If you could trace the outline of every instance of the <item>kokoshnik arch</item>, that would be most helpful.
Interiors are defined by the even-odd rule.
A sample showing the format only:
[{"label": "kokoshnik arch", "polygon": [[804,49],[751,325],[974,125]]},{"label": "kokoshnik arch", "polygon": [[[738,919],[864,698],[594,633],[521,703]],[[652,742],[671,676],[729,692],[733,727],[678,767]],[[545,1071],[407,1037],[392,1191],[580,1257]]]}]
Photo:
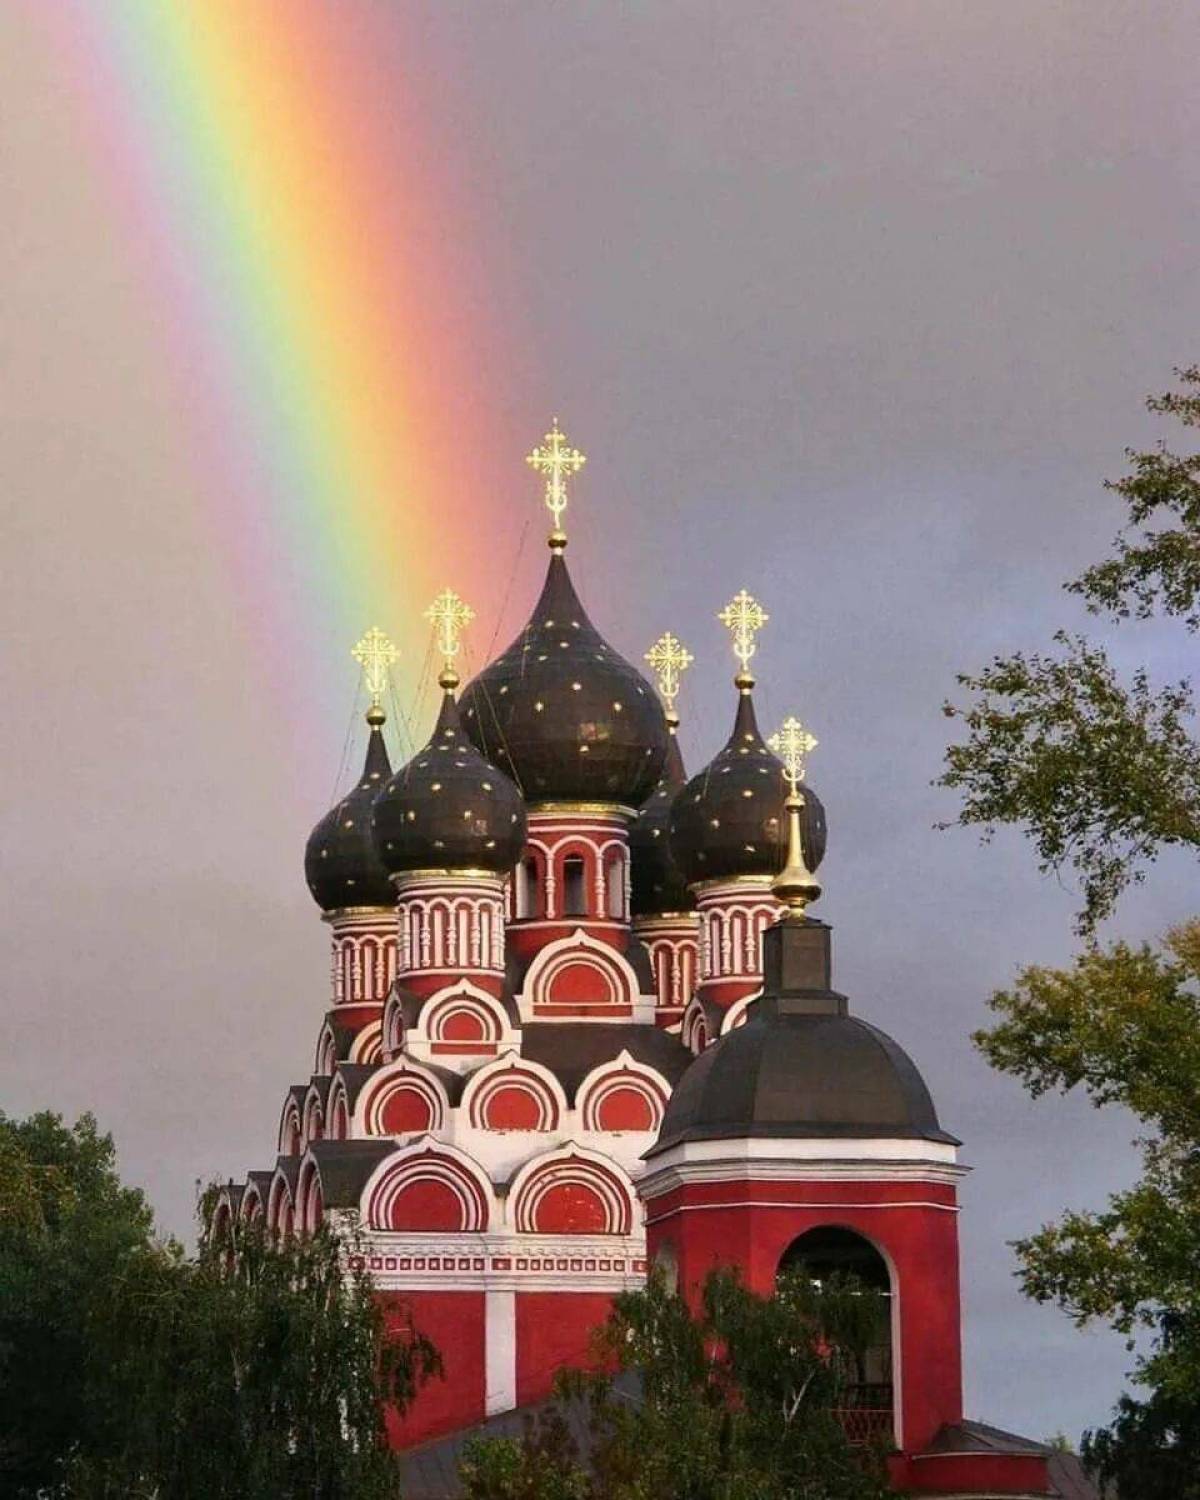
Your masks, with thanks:
[{"label": "kokoshnik arch", "polygon": [[440,713],[428,743],[394,773],[382,731],[391,643],[373,630],[354,648],[370,694],[368,747],[360,781],[313,829],[304,858],[308,885],[331,931],[331,997],[317,1028],[312,1076],[285,1091],[274,1164],[222,1189],[216,1212],[226,1222],[260,1218],[281,1235],[352,1216],[365,1230],[367,1263],[385,1300],[404,1305],[442,1351],[447,1369],[389,1429],[398,1447],[430,1442],[546,1396],[560,1365],[586,1362],[590,1337],[617,1292],[640,1285],[650,1258],[669,1266],[690,1298],[713,1266],[733,1264],[764,1293],[784,1265],[849,1266],[887,1295],[892,1327],[864,1379],[856,1430],[891,1437],[895,1481],[917,1494],[1051,1494],[1043,1449],[962,1420],[957,1224],[958,1141],[942,1127],[917,1067],[890,1037],[849,1013],[848,1000],[832,989],[830,928],[806,914],[827,840],[824,807],[803,776],[812,736],[793,718],[768,743],[756,723],[752,661],[767,612],[743,590],[722,613],[738,663],[733,729],[724,747],[689,781],[676,739],[676,693],[692,655],[669,633],[646,653],[661,694],[599,634],[578,597],[565,561],[568,482],[586,461],[555,424],[527,461],[541,474],[552,521],[547,579],[525,628],[460,694],[456,662],[471,609],[447,589],[428,611],[442,660]]}]

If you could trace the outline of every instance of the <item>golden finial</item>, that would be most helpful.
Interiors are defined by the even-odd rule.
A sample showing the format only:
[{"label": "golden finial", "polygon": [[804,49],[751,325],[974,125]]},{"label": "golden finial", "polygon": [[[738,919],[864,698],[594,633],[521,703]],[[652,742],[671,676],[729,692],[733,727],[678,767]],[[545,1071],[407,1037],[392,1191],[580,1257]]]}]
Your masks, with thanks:
[{"label": "golden finial", "polygon": [[804,778],[806,756],[820,743],[794,716],[789,716],[783,723],[779,731],[768,739],[767,743],[783,763],[785,779],[793,792]]},{"label": "golden finial", "polygon": [[351,655],[361,668],[370,699],[366,718],[369,725],[379,728],[386,720],[386,714],[382,707],[382,698],[388,684],[390,667],[397,660],[398,654],[397,648],[379,628],[374,626],[365,632],[352,649]]},{"label": "golden finial", "polygon": [[544,502],[552,515],[554,524],[549,540],[552,550],[562,551],[566,544],[566,535],[562,528],[562,519],[568,504],[567,479],[581,468],[586,461],[585,455],[577,449],[571,448],[555,417],[550,431],[545,435],[542,446],[535,448],[527,457],[526,462],[539,473],[545,476]]},{"label": "golden finial", "polygon": [[755,679],[749,670],[749,663],[756,651],[756,635],[771,618],[758,602],[743,588],[717,617],[729,629],[733,637],[733,651],[742,667],[735,677],[735,684],[744,692],[753,687]]},{"label": "golden finial", "polygon": [[434,624],[438,649],[444,659],[438,681],[443,690],[451,690],[458,686],[460,679],[454,663],[460,651],[462,631],[475,617],[475,611],[452,590],[448,588],[440,593],[425,612],[425,618]]},{"label": "golden finial", "polygon": [[767,743],[783,762],[783,774],[789,789],[784,806],[788,821],[788,848],[785,866],[772,883],[772,893],[788,907],[787,921],[803,921],[806,906],[821,896],[821,886],[807,865],[803,849],[801,817],[805,804],[802,788],[806,756],[819,742],[794,716],[789,716]]},{"label": "golden finial", "polygon": [[680,689],[681,674],[688,669],[694,660],[693,656],[669,630],[661,636],[644,656],[644,660],[655,670],[657,687],[665,706],[667,723],[673,732],[680,720],[674,704]]}]

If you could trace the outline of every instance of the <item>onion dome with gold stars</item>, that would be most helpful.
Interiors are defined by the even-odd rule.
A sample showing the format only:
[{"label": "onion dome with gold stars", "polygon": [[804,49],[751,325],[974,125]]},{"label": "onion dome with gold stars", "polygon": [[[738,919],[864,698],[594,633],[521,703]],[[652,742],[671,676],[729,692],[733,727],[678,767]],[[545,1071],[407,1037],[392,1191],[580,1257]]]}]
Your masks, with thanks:
[{"label": "onion dome with gold stars", "polygon": [[560,527],[565,506],[565,475],[581,465],[584,456],[564,447],[565,439],[556,424],[529,461],[547,476],[546,504],[554,516],[549,571],[533,615],[516,640],[469,684],[462,696],[463,723],[476,746],[518,782],[528,804],[598,802],[638,808],[655,788],[666,763],[669,739],[662,707],[645,677],[604,641],[588,617],[573,586],[564,557],[566,538]]},{"label": "onion dome with gold stars", "polygon": [[[788,819],[785,805],[790,791],[782,761],[770,749],[759,730],[752,695],[754,680],[747,667],[754,650],[753,636],[768,617],[744,591],[720,617],[734,632],[734,648],[742,667],[734,680],[740,692],[733,733],[718,755],[677,793],[670,807],[670,852],[688,884],[744,876],[774,876],[784,867],[787,855]],[[808,870],[816,871],[825,853],[826,825],[823,806],[808,785],[804,785],[800,835]]]},{"label": "onion dome with gold stars", "polygon": [[371,830],[371,808],[374,800],[393,772],[381,729],[387,718],[380,701],[387,679],[387,669],[397,653],[383,633],[373,628],[357,643],[353,654],[362,666],[371,698],[366,718],[370,733],[364,765],[358,784],[314,827],[306,846],[305,873],[310,893],[325,912],[353,907],[394,906],[396,897],[387,873],[376,853]]},{"label": "onion dome with gold stars", "polygon": [[444,693],[440,714],[428,744],[386,784],[373,805],[373,823],[376,851],[391,875],[422,870],[478,870],[504,875],[516,865],[526,841],[526,814],[521,794],[512,779],[483,757],[465,733],[454,691],[459,679],[454,664],[461,629],[473,614],[449,589],[441,595],[427,614],[435,623],[445,663],[439,681]]},{"label": "onion dome with gold stars", "polygon": [[675,705],[681,673],[690,666],[694,658],[670,631],[658,639],[644,657],[655,670],[659,693],[664,703],[670,738],[666,768],[655,790],[641,808],[629,831],[631,862],[631,912],[635,917],[663,915],[689,911],[695,902],[669,848],[670,811],[676,796],[687,780],[677,736],[679,718]]}]

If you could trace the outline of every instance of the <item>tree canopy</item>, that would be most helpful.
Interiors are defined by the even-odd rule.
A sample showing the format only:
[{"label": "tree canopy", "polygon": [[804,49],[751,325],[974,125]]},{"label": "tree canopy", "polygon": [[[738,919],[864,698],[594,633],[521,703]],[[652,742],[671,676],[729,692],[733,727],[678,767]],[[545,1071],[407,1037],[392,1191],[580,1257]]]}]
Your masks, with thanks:
[{"label": "tree canopy", "polygon": [[[1200,1500],[1200,920],[1183,924],[1158,944],[1098,943],[1096,928],[1164,847],[1200,848],[1200,752],[1189,680],[1155,686],[1144,668],[1123,682],[1100,644],[1060,632],[1052,652],[999,657],[980,673],[958,678],[974,698],[945,712],[965,725],[968,738],[948,748],[941,784],[961,794],[960,823],[990,832],[1003,823],[1025,828],[1045,870],[1075,869],[1084,897],[1077,924],[1087,946],[1069,968],[1027,967],[989,1002],[999,1021],[974,1039],[993,1066],[1020,1079],[1034,1096],[1079,1088],[1098,1106],[1121,1104],[1141,1123],[1142,1176],[1099,1211],[1072,1211],[1016,1245],[1024,1291],[1038,1300],[1056,1302],[1081,1324],[1101,1319],[1139,1343],[1134,1378],[1146,1397],[1123,1396],[1110,1426],[1086,1435],[1083,1455],[1124,1495],[1143,1500]],[[1161,443],[1150,452],[1128,452],[1132,472],[1107,487],[1126,503],[1127,522],[1110,555],[1066,586],[1094,611],[1117,620],[1165,615],[1192,632],[1200,625],[1200,454],[1179,456]],[[1178,372],[1181,390],[1149,400],[1149,409],[1192,428],[1200,424],[1200,366]]]},{"label": "tree canopy", "polygon": [[41,1114],[23,1122],[0,1120],[0,1490],[13,1496],[132,1497],[309,1497],[395,1500],[398,1468],[383,1433],[384,1405],[405,1406],[420,1382],[440,1369],[437,1353],[416,1329],[394,1338],[366,1273],[349,1269],[351,1244],[331,1229],[277,1243],[257,1226],[236,1226],[219,1240],[203,1233],[198,1255],[189,1258],[177,1243],[155,1239],[151,1213],[141,1193],[120,1184],[111,1137],[102,1135],[89,1115],[69,1128],[55,1115]]},{"label": "tree canopy", "polygon": [[[1082,890],[1079,930],[1089,935],[1113,911],[1121,894],[1167,846],[1200,847],[1200,754],[1190,680],[1155,685],[1143,669],[1124,682],[1101,644],[1062,630],[1054,637],[1054,651],[1000,655],[980,672],[960,674],[959,683],[971,696],[966,705],[945,704],[945,712],[966,727],[966,739],[949,747],[940,784],[961,795],[958,824],[979,827],[986,838],[1000,825],[1022,826],[1035,845],[1042,870],[1074,871]],[[1150,452],[1127,451],[1133,472],[1106,485],[1126,503],[1127,523],[1115,539],[1112,556],[1087,569],[1067,587],[1095,613],[1118,620],[1163,614],[1181,620],[1187,632],[1200,628],[1200,454],[1178,455],[1161,443]],[[1177,372],[1182,389],[1148,400],[1150,411],[1174,418],[1187,429],[1200,425],[1200,366]]]},{"label": "tree canopy", "polygon": [[[892,1493],[884,1479],[881,1452],[870,1446],[852,1447],[839,1416],[857,1385],[864,1351],[887,1323],[886,1299],[862,1284],[832,1279],[820,1290],[801,1272],[782,1277],[775,1297],[756,1296],[730,1271],[711,1274],[696,1313],[654,1273],[644,1290],[618,1296],[597,1347],[609,1373],[564,1375],[560,1382],[560,1403],[529,1423],[523,1440],[476,1441],[466,1452],[461,1472],[470,1500],[657,1500],[665,1494],[683,1500],[869,1500]],[[572,1400],[587,1405],[586,1453],[572,1440],[563,1405]]]}]

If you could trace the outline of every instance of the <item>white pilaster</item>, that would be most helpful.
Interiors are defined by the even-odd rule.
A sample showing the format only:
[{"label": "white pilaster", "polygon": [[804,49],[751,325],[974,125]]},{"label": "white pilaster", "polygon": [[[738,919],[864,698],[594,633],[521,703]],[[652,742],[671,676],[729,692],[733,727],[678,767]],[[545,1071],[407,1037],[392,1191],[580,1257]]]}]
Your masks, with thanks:
[{"label": "white pilaster", "polygon": [[516,1408],[516,1368],[515,1291],[489,1290],[485,1294],[485,1390],[486,1412],[488,1416]]}]

